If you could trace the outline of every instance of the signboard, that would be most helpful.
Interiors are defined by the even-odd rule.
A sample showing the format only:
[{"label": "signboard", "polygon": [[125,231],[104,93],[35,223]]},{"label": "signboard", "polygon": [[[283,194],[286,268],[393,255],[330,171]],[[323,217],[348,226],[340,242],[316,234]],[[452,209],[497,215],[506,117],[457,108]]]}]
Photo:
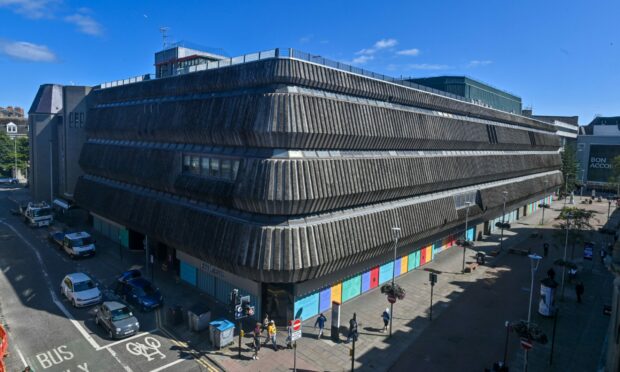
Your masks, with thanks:
[{"label": "signboard", "polygon": [[341,306],[340,302],[334,301],[332,302],[331,323],[331,337],[332,341],[337,342],[339,342],[339,338],[340,318],[340,306]]},{"label": "signboard", "polygon": [[437,281],[437,275],[438,274],[430,272],[432,273],[429,273],[429,281],[434,287],[434,285]]},{"label": "signboard", "polygon": [[609,180],[613,174],[613,159],[620,154],[620,146],[614,145],[590,145],[590,152],[588,162],[588,170],[587,175],[588,181],[599,182],[609,182]]},{"label": "signboard", "polygon": [[389,294],[387,298],[389,303],[394,304],[396,301],[396,297],[390,295]]},{"label": "signboard", "polygon": [[292,321],[291,322],[292,331],[291,336],[291,341],[296,341],[296,340],[301,338],[302,334],[301,325],[301,321],[300,319],[296,319]]},{"label": "signboard", "polygon": [[593,258],[593,250],[594,248],[592,243],[586,243],[584,247],[583,258],[586,260],[590,260],[590,262]]}]

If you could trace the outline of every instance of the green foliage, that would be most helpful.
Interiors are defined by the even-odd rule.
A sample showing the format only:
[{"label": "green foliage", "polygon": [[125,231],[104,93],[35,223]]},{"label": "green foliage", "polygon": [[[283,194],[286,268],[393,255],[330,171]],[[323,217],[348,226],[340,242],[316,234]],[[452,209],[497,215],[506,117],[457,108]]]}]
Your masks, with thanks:
[{"label": "green foliage", "polygon": [[566,220],[568,217],[571,229],[582,230],[589,230],[593,228],[590,222],[594,215],[594,211],[582,209],[577,207],[564,207],[557,219]]},{"label": "green foliage", "polygon": [[5,133],[0,131],[0,174],[7,176],[12,175],[13,168],[15,167],[15,160],[17,157],[17,166],[24,174],[29,164],[29,142],[27,138],[23,138],[21,137],[14,140]]},{"label": "green foliage", "polygon": [[564,184],[562,186],[561,192],[565,191],[569,193],[574,191],[576,182],[581,180],[579,172],[580,168],[579,164],[576,157],[576,149],[574,144],[567,144],[561,154],[562,165],[561,169],[563,176],[564,180]]},{"label": "green foliage", "polygon": [[620,184],[620,154],[612,159],[612,175],[609,179],[609,182],[612,183],[617,184],[615,185]]}]

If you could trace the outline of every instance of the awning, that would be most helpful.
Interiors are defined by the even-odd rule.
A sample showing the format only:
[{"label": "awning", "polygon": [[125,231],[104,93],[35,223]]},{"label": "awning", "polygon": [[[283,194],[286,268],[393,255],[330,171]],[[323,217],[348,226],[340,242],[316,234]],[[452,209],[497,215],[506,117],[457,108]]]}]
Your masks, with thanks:
[{"label": "awning", "polygon": [[54,199],[53,201],[53,205],[59,207],[63,209],[68,210],[72,207],[71,206],[68,202],[61,199]]}]

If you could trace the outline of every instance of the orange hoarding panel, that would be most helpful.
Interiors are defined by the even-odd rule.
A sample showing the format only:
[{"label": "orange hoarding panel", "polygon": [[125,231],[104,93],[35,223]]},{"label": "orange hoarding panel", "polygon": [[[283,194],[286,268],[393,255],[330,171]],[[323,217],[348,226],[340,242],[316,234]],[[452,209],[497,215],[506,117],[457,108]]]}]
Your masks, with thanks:
[{"label": "orange hoarding panel", "polygon": [[342,283],[339,283],[333,286],[332,287],[331,294],[331,298],[332,302],[337,301],[335,302],[341,303]]},{"label": "orange hoarding panel", "polygon": [[403,256],[401,260],[401,275],[405,273],[407,273],[408,269],[408,256]]}]

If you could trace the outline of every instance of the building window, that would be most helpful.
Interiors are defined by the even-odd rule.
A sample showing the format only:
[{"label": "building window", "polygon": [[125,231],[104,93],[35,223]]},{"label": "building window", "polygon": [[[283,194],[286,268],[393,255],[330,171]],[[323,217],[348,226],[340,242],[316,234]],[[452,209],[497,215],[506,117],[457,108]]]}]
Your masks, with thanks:
[{"label": "building window", "polygon": [[471,191],[473,192],[469,192],[455,195],[453,197],[455,204],[456,209],[465,208],[469,205],[467,204],[468,202],[470,206],[477,204],[477,199],[478,192],[476,191]]},{"label": "building window", "polygon": [[200,157],[196,156],[192,156],[191,158],[190,171],[193,174],[200,174]]},{"label": "building window", "polygon": [[227,158],[218,158],[211,156],[187,155],[183,155],[182,160],[183,158],[182,173],[196,175],[207,178],[214,178],[229,181],[235,181],[238,172],[240,160]]}]

